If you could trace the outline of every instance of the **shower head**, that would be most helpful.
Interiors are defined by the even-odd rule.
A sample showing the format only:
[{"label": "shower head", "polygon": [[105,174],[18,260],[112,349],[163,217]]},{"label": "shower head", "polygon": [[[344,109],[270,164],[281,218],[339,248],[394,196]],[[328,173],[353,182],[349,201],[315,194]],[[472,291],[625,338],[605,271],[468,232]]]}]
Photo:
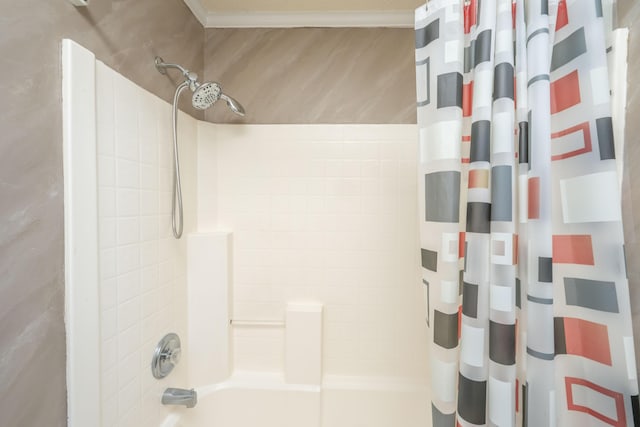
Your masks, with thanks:
[{"label": "shower head", "polygon": [[235,113],[241,116],[245,116],[245,110],[244,108],[238,101],[231,97],[223,93],[222,92],[221,97],[221,98],[225,100],[229,108]]},{"label": "shower head", "polygon": [[245,116],[245,111],[241,104],[231,97],[223,93],[220,85],[215,82],[210,82],[198,83],[198,75],[177,64],[165,63],[161,57],[155,57],[155,65],[158,71],[162,74],[166,74],[166,69],[171,68],[178,69],[183,75],[185,79],[184,83],[190,88],[193,93],[192,100],[193,107],[200,110],[205,110],[211,107],[217,101],[221,98],[225,100],[229,108],[235,113],[241,116]]},{"label": "shower head", "polygon": [[198,85],[193,89],[192,103],[193,107],[200,110],[204,110],[209,108],[221,97],[222,93],[221,88],[219,84],[214,82],[207,82]]},{"label": "shower head", "polygon": [[207,82],[200,84],[195,82],[193,90],[192,103],[193,107],[200,110],[204,110],[210,108],[214,103],[220,99],[222,99],[226,101],[228,107],[235,113],[241,116],[245,116],[245,111],[242,105],[235,99],[223,93],[220,85],[215,82]]}]

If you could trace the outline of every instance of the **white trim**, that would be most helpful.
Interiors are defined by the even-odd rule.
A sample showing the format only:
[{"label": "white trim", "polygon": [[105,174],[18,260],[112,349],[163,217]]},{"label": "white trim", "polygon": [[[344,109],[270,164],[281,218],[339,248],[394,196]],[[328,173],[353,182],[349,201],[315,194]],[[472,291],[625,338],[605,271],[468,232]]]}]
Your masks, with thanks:
[{"label": "white trim", "polygon": [[371,11],[303,11],[281,12],[254,11],[224,12],[207,11],[199,0],[183,0],[197,19],[207,28],[281,28],[304,27],[381,27],[414,28],[414,10]]},{"label": "white trim", "polygon": [[207,17],[207,12],[204,8],[199,0],[184,0],[184,2],[188,7],[201,24],[206,27]]},{"label": "white trim", "polygon": [[95,55],[69,39],[63,39],[62,44],[63,79],[62,83],[63,115],[64,224],[65,228],[65,317],[67,357],[66,363],[68,427],[100,426],[100,329],[98,279],[98,240],[96,134],[95,99]]}]

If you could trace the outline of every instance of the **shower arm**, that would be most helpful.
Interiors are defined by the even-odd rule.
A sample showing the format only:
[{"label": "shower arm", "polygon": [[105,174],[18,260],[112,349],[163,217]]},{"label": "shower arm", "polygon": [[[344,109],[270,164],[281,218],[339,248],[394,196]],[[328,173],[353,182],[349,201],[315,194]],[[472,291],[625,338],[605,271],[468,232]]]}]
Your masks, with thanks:
[{"label": "shower arm", "polygon": [[154,61],[156,69],[165,76],[167,68],[171,68],[178,69],[183,75],[183,76],[191,81],[197,81],[197,75],[191,72],[178,64],[169,63],[165,63],[163,59],[157,56]]}]

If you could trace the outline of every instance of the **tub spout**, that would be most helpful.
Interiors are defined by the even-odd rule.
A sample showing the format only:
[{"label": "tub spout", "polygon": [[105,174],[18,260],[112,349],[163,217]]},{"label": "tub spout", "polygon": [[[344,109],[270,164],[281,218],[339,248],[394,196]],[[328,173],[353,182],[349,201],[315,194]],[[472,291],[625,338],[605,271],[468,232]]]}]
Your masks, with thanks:
[{"label": "tub spout", "polygon": [[197,403],[197,392],[193,389],[189,390],[176,388],[167,388],[163,393],[161,401],[163,405],[183,405],[189,408],[193,408]]}]

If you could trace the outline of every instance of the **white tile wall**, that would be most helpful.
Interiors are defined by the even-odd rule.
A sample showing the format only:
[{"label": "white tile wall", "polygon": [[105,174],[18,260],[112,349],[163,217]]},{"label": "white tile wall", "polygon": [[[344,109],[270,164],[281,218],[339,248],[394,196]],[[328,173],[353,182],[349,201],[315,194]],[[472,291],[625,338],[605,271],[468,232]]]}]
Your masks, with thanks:
[{"label": "white tile wall", "polygon": [[[310,300],[324,303],[323,372],[327,375],[427,378],[427,342],[417,256],[416,151],[414,126],[288,126],[235,126],[200,123],[181,113],[179,129],[185,210],[185,232],[233,230],[233,318],[243,320],[283,320],[286,302]],[[165,387],[189,387],[184,363],[166,380],[153,380],[149,365],[155,343],[167,332],[179,332],[187,352],[186,314],[185,241],[176,241],[171,235],[171,115],[170,106],[100,63],[96,65],[100,273],[102,426],[158,426],[169,411],[158,402]],[[242,327],[234,330],[234,363],[237,370],[283,372],[285,334],[283,329]]]},{"label": "white tile wall", "polygon": [[[200,231],[233,230],[234,297],[233,318],[243,320],[283,320],[287,301],[312,300],[324,303],[323,372],[330,375],[381,376],[427,379],[426,327],[419,275],[416,184],[417,132],[412,125],[281,125],[239,126],[198,123],[198,227]],[[283,371],[284,334],[282,329],[242,327],[234,331],[234,367],[240,370]]]},{"label": "white tile wall", "polygon": [[[158,426],[169,411],[159,403],[161,394],[166,387],[186,387],[186,367],[183,363],[168,377],[160,382],[151,376],[150,363],[155,345],[166,332],[178,332],[183,339],[183,346],[188,347],[186,340],[186,314],[185,243],[174,239],[171,233],[171,171],[172,164],[171,109],[168,104],[135,85],[98,61],[96,69],[99,218],[101,335],[102,348],[101,371],[102,427],[133,427]],[[185,234],[195,229],[196,207],[195,198],[196,140],[196,120],[181,113],[179,119],[179,129],[185,210]]]}]

